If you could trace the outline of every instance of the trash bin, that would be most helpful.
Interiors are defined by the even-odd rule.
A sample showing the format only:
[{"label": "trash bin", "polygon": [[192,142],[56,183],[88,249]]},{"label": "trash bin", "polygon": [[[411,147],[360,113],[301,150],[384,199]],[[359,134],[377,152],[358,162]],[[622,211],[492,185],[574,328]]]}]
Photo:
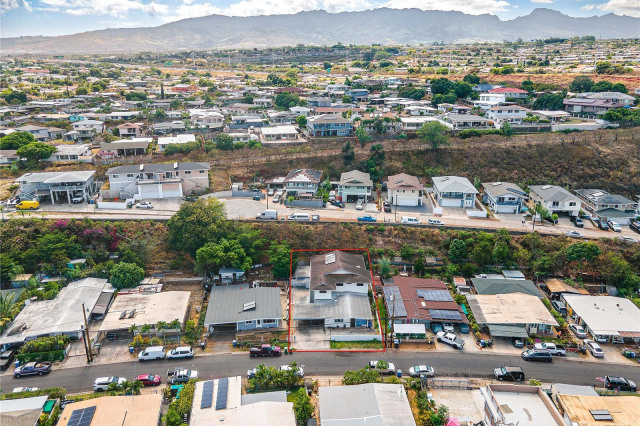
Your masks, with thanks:
[{"label": "trash bin", "polygon": [[396,374],[398,378],[402,378],[402,370],[398,369],[396,373]]},{"label": "trash bin", "polygon": [[134,347],[132,346],[130,346],[129,349],[130,354],[133,354],[134,352]]},{"label": "trash bin", "polygon": [[20,366],[20,361],[18,360],[17,359],[14,363],[14,367],[16,367],[16,368]]},{"label": "trash bin", "polygon": [[237,340],[234,339],[233,342],[233,346],[234,348],[237,347]]},{"label": "trash bin", "polygon": [[483,348],[485,347],[485,342],[482,338],[480,341],[480,345],[482,349]]},{"label": "trash bin", "polygon": [[288,353],[288,349],[286,347],[284,350],[285,355],[289,354]]},{"label": "trash bin", "polygon": [[393,340],[394,346],[395,349],[399,348],[400,340],[396,338]]}]

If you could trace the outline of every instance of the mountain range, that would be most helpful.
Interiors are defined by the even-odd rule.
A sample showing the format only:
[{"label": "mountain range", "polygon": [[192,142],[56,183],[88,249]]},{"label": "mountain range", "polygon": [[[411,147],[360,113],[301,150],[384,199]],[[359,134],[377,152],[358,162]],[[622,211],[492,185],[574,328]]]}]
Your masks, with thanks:
[{"label": "mountain range", "polygon": [[186,19],[155,27],[108,29],[54,37],[21,37],[1,39],[3,55],[27,53],[52,54],[97,53],[124,53],[144,51],[202,50],[232,48],[262,48],[302,44],[315,45],[330,45],[340,42],[347,44],[407,44],[412,45],[437,42],[451,43],[514,40],[520,38],[524,40],[591,35],[601,38],[636,38],[640,33],[640,19],[612,14],[583,18],[571,17],[550,9],[541,8],[533,10],[530,14],[506,22],[493,15],[468,15],[460,12],[426,11],[415,9],[396,9],[380,8],[357,12],[329,13],[325,11],[300,12],[296,14],[243,17],[233,17],[217,15]]}]

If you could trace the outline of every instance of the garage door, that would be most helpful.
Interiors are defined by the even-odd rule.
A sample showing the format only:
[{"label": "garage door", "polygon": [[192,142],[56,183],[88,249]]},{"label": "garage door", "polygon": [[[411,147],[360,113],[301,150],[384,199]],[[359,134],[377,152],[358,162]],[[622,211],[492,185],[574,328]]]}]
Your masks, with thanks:
[{"label": "garage door", "polygon": [[163,189],[163,198],[181,197],[180,196],[180,184],[176,183],[171,183],[173,184],[163,184],[162,191]]},{"label": "garage door", "polygon": [[398,197],[397,200],[397,205],[400,206],[417,206],[418,204],[418,200],[417,198],[405,197]]},{"label": "garage door", "polygon": [[508,214],[516,213],[517,206],[498,206],[498,213],[510,213]]},{"label": "garage door", "polygon": [[159,198],[159,192],[158,194],[159,186],[154,184],[155,185],[139,185],[142,200],[143,199],[155,199]]}]

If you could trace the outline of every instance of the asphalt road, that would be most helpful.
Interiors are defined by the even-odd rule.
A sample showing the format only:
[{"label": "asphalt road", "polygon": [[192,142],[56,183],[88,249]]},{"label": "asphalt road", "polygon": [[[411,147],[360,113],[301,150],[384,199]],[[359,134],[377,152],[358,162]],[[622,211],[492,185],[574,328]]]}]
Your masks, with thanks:
[{"label": "asphalt road", "polygon": [[382,359],[393,363],[406,374],[411,366],[419,364],[427,364],[435,369],[437,377],[488,377],[497,366],[522,366],[527,379],[535,378],[543,382],[557,382],[581,385],[603,385],[594,378],[606,375],[620,375],[640,384],[640,366],[611,364],[555,358],[552,364],[524,362],[519,356],[501,355],[481,356],[472,353],[434,352],[397,352],[389,351],[385,353],[297,353],[276,358],[251,358],[247,353],[206,356],[196,356],[194,359],[182,362],[177,360],[167,361],[130,362],[55,370],[45,376],[22,377],[18,379],[5,375],[0,377],[0,386],[4,392],[9,391],[15,387],[24,386],[44,388],[57,386],[66,388],[69,393],[91,391],[93,382],[97,377],[110,376],[120,376],[132,378],[139,374],[148,373],[159,374],[166,378],[166,370],[170,368],[181,367],[197,370],[201,379],[209,379],[237,375],[246,376],[247,370],[261,363],[272,366],[279,366],[294,361],[304,368],[306,376],[342,376],[345,370],[352,370],[365,367],[370,359]]}]

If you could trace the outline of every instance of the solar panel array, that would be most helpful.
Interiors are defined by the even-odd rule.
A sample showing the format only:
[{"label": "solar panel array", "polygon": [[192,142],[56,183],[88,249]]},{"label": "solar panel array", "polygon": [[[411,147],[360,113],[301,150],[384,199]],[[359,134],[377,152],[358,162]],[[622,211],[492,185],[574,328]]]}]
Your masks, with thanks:
[{"label": "solar panel array", "polygon": [[[393,315],[397,317],[406,317],[407,314],[402,298],[399,288],[396,286],[384,286],[384,293],[386,304],[388,308],[388,314]],[[392,294],[394,298],[393,302],[393,306],[392,308],[391,296]]]},{"label": "solar panel array", "polygon": [[447,290],[435,290],[417,289],[416,292],[418,297],[421,297],[428,301],[450,302],[454,302],[450,292]]},{"label": "solar panel array", "polygon": [[209,380],[211,381],[206,381],[203,383],[203,387],[201,403],[201,409],[206,408],[212,407],[213,389],[214,385],[213,381]]},{"label": "solar panel array", "polygon": [[96,406],[91,406],[82,409],[78,409],[73,411],[67,424],[69,426],[89,426],[91,423],[96,410]]},{"label": "solar panel array", "polygon": [[462,320],[460,312],[451,310],[444,310],[430,309],[429,312],[432,319],[439,320]]},{"label": "solar panel array", "polygon": [[216,402],[216,410],[225,409],[227,406],[228,382],[228,378],[223,378],[218,380],[218,386]]}]

